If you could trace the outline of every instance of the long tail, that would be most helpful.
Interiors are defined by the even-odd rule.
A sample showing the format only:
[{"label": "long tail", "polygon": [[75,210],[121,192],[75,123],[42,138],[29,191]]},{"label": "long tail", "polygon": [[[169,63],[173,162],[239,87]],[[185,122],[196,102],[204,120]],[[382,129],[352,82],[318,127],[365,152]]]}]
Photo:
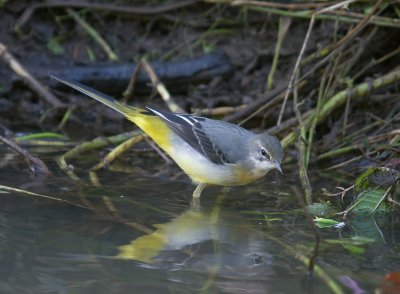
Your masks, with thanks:
[{"label": "long tail", "polygon": [[117,101],[113,98],[97,91],[80,83],[62,79],[53,75],[49,75],[54,79],[79,91],[115,110],[125,116],[129,120],[134,123],[148,135],[164,150],[170,155],[172,151],[172,147],[170,137],[171,131],[167,125],[157,116],[150,111],[139,108],[136,108],[125,105]]},{"label": "long tail", "polygon": [[107,95],[93,89],[78,82],[62,79],[53,75],[50,75],[51,78],[56,80],[75,89],[80,92],[104,104],[122,114],[127,117],[130,117],[135,114],[141,111],[140,109],[132,108],[128,106],[122,104],[113,98]]}]

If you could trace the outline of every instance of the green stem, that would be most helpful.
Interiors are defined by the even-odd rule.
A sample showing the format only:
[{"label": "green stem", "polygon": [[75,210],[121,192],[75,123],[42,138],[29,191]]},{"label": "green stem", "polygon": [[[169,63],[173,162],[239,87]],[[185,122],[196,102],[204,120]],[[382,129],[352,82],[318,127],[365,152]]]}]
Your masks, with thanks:
[{"label": "green stem", "polygon": [[[248,7],[251,10],[265,13],[269,13],[284,16],[300,18],[309,19],[315,11],[311,10],[293,11],[279,9],[268,7],[262,6],[264,7],[259,6],[243,4],[242,6]],[[334,21],[338,20],[342,22],[349,23],[359,23],[361,19],[362,15],[348,15],[330,14],[326,13],[316,15],[316,20],[330,20]],[[378,16],[375,15],[370,18],[369,23],[379,26],[400,28],[400,20],[393,18]],[[207,0],[207,2],[221,2],[231,4],[232,1]]]},{"label": "green stem", "polygon": [[[396,69],[395,71],[390,72],[387,74],[370,82],[365,82],[358,85],[351,89],[346,89],[341,91],[333,96],[323,105],[319,114],[317,118],[317,124],[318,124],[326,120],[332,113],[335,110],[342,106],[346,102],[347,96],[351,99],[357,99],[367,95],[370,91],[379,89],[386,86],[390,85],[400,80],[400,70]],[[285,148],[291,145],[295,142],[299,134],[296,132],[290,132],[281,142],[283,147]],[[306,126],[310,126],[312,121],[312,115],[308,117],[304,122]],[[312,111],[316,111],[315,109]]]},{"label": "green stem", "polygon": [[348,146],[341,148],[329,151],[318,156],[316,159],[318,161],[329,158],[331,158],[348,153],[352,151],[356,150],[361,146],[357,145],[352,145],[354,146]]},{"label": "green stem", "polygon": [[74,10],[70,8],[66,8],[67,13],[89,34],[100,46],[105,52],[110,60],[113,61],[118,61],[118,56],[114,52],[111,47],[101,35],[96,31],[94,27],[93,27],[79,16],[79,14],[74,11]]},{"label": "green stem", "polygon": [[132,131],[134,132],[130,132],[117,135],[105,138],[106,137],[99,137],[94,139],[94,140],[86,142],[80,144],[63,155],[61,157],[64,159],[69,159],[75,157],[80,154],[86,151],[97,149],[107,146],[110,144],[120,144],[120,143],[140,134],[140,131]]},{"label": "green stem", "polygon": [[274,78],[274,77],[277,67],[279,60],[280,52],[283,41],[288,31],[291,21],[291,19],[283,17],[279,17],[279,27],[278,36],[277,40],[273,59],[270,72],[269,73],[267,81],[267,86],[265,91],[267,92],[269,90],[273,88]]}]

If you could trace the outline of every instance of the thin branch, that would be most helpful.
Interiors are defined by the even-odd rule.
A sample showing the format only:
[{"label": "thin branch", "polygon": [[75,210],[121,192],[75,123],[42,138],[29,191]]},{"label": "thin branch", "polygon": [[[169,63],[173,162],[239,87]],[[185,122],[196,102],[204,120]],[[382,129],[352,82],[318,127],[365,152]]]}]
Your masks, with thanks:
[{"label": "thin branch", "polygon": [[[351,99],[355,99],[367,95],[370,91],[379,89],[385,86],[390,85],[400,80],[400,68],[369,82],[365,82],[355,86],[351,90],[350,95]],[[324,103],[318,116],[317,123],[318,124],[322,122],[336,109],[342,106],[345,102],[348,96],[348,90],[346,89],[337,93],[329,99]],[[281,141],[282,145],[286,147],[294,143],[298,135],[296,132],[291,132]],[[310,116],[305,119],[306,126],[311,124],[312,120],[312,116]],[[313,108],[312,112],[316,111]]]},{"label": "thin branch", "polygon": [[54,1],[41,3],[32,5],[27,8],[22,15],[17,21],[15,26],[17,30],[18,29],[24,26],[29,20],[32,16],[35,11],[39,9],[48,8],[66,8],[70,7],[79,8],[86,8],[90,10],[96,10],[109,12],[114,13],[120,13],[133,15],[146,16],[151,16],[168,12],[179,9],[184,8],[199,2],[199,0],[184,0],[151,7],[150,6],[138,7],[123,5],[106,4],[85,2],[86,1],[70,1],[62,0],[60,1]]},{"label": "thin branch", "polygon": [[[0,185],[0,190],[15,192],[38,197],[47,199],[64,203],[78,207],[90,210],[94,210],[92,208],[87,206],[76,203],[66,200],[59,198],[54,197],[36,193],[25,190],[23,190],[16,188]],[[1,192],[0,195],[2,195]]]},{"label": "thin branch", "polygon": [[283,102],[282,106],[277,123],[277,125],[280,125],[286,104],[289,96],[292,90],[296,74],[299,68],[300,63],[304,54],[309,38],[315,21],[315,14],[313,14],[311,18],[307,32],[300,52],[298,57],[291,77],[290,80]]},{"label": "thin branch", "polygon": [[[266,1],[261,1],[241,0],[235,0],[230,3],[234,6],[249,5],[264,7],[279,8],[280,8],[292,10],[315,9],[322,8],[327,6],[329,5],[333,5],[337,3],[337,1],[331,1],[324,3],[292,3],[294,4],[288,3],[281,3]],[[208,2],[219,2],[217,1],[209,0]]]},{"label": "thin branch", "polygon": [[27,150],[22,148],[15,143],[8,139],[0,135],[0,141],[1,141],[13,149],[17,152],[24,157],[32,173],[46,174],[46,175],[50,174],[50,172],[47,167],[45,163],[40,159],[30,154]]},{"label": "thin branch", "polygon": [[61,101],[45,88],[39,81],[35,79],[13,55],[9,52],[4,44],[0,43],[0,58],[19,76],[25,81],[32,90],[36,92],[39,96],[43,98],[50,104],[54,107],[59,108],[57,107],[62,107],[65,105]]},{"label": "thin branch", "polygon": [[96,30],[96,29],[83,19],[79,16],[79,14],[72,9],[71,8],[67,8],[66,10],[69,15],[70,16],[92,37],[95,42],[99,44],[99,45],[107,55],[109,60],[114,61],[118,61],[118,57],[116,53],[115,54],[111,47],[107,42]]},{"label": "thin branch", "polygon": [[183,113],[184,112],[182,108],[176,103],[164,85],[160,80],[151,66],[145,59],[141,62],[144,70],[145,70],[149,77],[153,85],[164,101],[167,105],[170,110],[170,111]]}]

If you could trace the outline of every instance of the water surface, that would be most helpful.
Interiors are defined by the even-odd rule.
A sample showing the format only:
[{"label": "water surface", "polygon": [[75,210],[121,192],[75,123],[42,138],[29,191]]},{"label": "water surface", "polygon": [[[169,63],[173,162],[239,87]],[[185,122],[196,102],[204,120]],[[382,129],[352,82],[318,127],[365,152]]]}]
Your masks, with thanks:
[{"label": "water surface", "polygon": [[[307,278],[307,265],[301,258],[310,256],[315,244],[315,234],[299,205],[296,195],[302,193],[296,182],[296,174],[289,172],[283,177],[273,171],[265,180],[243,187],[233,188],[227,193],[216,187],[205,190],[199,205],[192,205],[191,196],[194,188],[184,176],[178,178],[142,176],[140,172],[124,173],[105,171],[98,172],[101,188],[91,184],[88,174],[82,169],[77,172],[82,181],[76,182],[60,171],[53,158],[47,160],[54,174],[46,179],[31,178],[23,160],[1,147],[1,156],[5,159],[0,169],[0,184],[67,200],[87,208],[22,193],[0,190],[0,293],[260,293],[328,293],[333,290],[328,285],[330,279],[346,293],[353,293],[357,287],[372,292],[383,283],[385,274],[399,269],[399,221],[394,216],[384,216],[380,219],[360,219],[349,223],[342,229],[321,230],[322,241],[316,262],[325,279],[319,274]],[[321,188],[333,189],[335,182],[313,175],[314,195],[322,195]],[[330,240],[350,240],[356,237],[368,238],[368,242],[361,244],[333,244]]]}]

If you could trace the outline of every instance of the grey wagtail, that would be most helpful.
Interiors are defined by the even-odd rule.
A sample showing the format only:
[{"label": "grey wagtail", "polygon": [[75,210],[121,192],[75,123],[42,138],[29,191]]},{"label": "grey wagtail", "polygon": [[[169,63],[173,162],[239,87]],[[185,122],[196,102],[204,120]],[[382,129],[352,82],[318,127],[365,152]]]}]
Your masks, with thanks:
[{"label": "grey wagtail", "polygon": [[127,106],[106,95],[79,83],[61,79],[54,76],[50,77],[81,92],[117,111],[134,123],[153,139],[156,144],[167,153],[192,180],[197,186],[192,196],[198,199],[206,185],[238,186],[247,184],[261,178],[269,171],[275,168],[282,173],[281,162],[283,155],[282,147],[278,139],[265,133],[255,134],[234,124],[193,115],[172,113],[148,107],[143,109]]}]

